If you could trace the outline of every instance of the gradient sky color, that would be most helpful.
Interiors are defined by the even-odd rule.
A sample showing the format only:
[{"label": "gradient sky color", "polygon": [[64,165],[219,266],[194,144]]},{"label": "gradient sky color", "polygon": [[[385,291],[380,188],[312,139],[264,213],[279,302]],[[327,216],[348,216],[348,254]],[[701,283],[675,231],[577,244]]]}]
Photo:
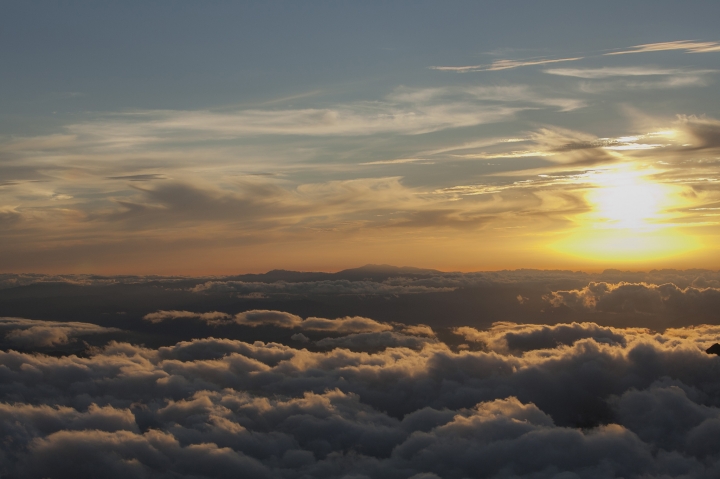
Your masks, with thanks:
[{"label": "gradient sky color", "polygon": [[270,269],[335,270],[367,263],[391,263],[460,271],[526,268],[585,269],[720,268],[720,99],[717,94],[720,65],[719,3],[707,1],[569,2],[179,2],[3,2],[0,11],[0,272],[210,274],[266,271]]}]

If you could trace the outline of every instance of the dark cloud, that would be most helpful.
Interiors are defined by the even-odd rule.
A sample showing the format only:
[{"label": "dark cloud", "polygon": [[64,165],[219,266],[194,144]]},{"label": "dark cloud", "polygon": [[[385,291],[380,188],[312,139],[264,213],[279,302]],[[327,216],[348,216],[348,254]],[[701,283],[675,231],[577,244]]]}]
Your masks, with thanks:
[{"label": "dark cloud", "polygon": [[302,343],[305,343],[310,341],[310,339],[302,333],[296,333],[291,336],[291,340],[296,341],[298,341]]},{"label": "dark cloud", "polygon": [[172,311],[161,311],[163,310],[147,314],[142,318],[153,323],[158,323],[169,320],[185,318],[188,319],[198,319],[213,324],[231,318],[228,314],[220,312],[196,313],[195,312],[171,310]]},{"label": "dark cloud", "polygon": [[240,294],[260,293],[265,294],[335,294],[378,295],[431,293],[453,291],[453,286],[433,286],[422,284],[418,281],[413,281],[406,284],[400,284],[388,282],[337,280],[294,282],[279,281],[271,283],[234,281],[209,281],[191,288],[193,292],[236,292]]},{"label": "dark cloud", "polygon": [[[388,265],[368,265],[333,273],[274,270],[267,273],[220,277],[148,276],[130,275],[107,276],[86,274],[63,274],[55,275],[32,273],[16,274],[6,273],[0,274],[0,285],[13,287],[32,284],[60,282],[88,286],[120,284],[149,284],[162,283],[170,286],[174,283],[191,284],[194,291],[199,292],[216,290],[220,292],[287,292],[300,294],[312,292],[334,294],[343,292],[365,294],[387,288],[389,293],[414,292],[441,292],[460,287],[495,284],[521,284],[534,283],[551,284],[555,282],[575,282],[587,284],[592,281],[613,283],[624,282],[654,284],[673,283],[682,288],[692,285],[697,287],[720,286],[720,272],[702,269],[634,271],[606,270],[601,273],[586,273],[581,271],[524,269],[460,273],[405,267],[401,268]],[[408,290],[395,289],[391,287],[408,287]]]},{"label": "dark cloud", "polygon": [[160,283],[167,284],[174,283],[187,279],[183,277],[174,276],[136,276],[132,275],[122,276],[105,276],[89,274],[64,274],[56,275],[33,273],[18,274],[6,273],[0,275],[0,289],[11,288],[39,284],[64,284],[82,286],[105,286],[127,284],[137,284]]},{"label": "dark cloud", "polygon": [[372,332],[386,331],[394,328],[390,325],[384,324],[368,318],[360,317],[345,317],[332,320],[323,318],[311,317],[304,319],[296,315],[281,311],[263,310],[252,310],[236,314],[233,318],[222,312],[197,313],[185,311],[160,311],[143,316],[145,320],[156,323],[171,319],[178,319],[182,318],[197,319],[211,324],[218,325],[231,322],[240,325],[253,327],[264,326],[273,326],[281,328],[295,328],[310,331],[323,331],[345,333]]},{"label": "dark cloud", "polygon": [[600,140],[587,141],[570,142],[557,147],[551,150],[557,152],[567,152],[577,150],[596,149],[611,146],[623,145],[627,143],[612,139],[598,139]]},{"label": "dark cloud", "polygon": [[119,332],[119,329],[103,327],[93,324],[77,322],[60,322],[31,320],[20,318],[0,318],[0,333],[4,334],[4,341],[25,348],[38,348],[65,344],[79,337],[83,336]]},{"label": "dark cloud", "polygon": [[480,331],[470,327],[455,328],[455,333],[463,336],[465,340],[483,343],[489,350],[506,353],[521,353],[541,349],[551,349],[563,345],[571,345],[582,339],[591,338],[597,342],[625,345],[625,337],[622,331],[616,331],[612,328],[601,327],[593,323],[584,323],[560,324],[552,326],[542,325],[523,325],[514,323],[503,322],[494,324],[492,328]]},{"label": "dark cloud", "polygon": [[[46,182],[52,178],[44,173],[42,167],[19,164],[0,164],[0,176],[2,179],[0,185],[10,185],[28,182]],[[54,167],[61,170],[65,167],[58,166]]]},{"label": "dark cloud", "polygon": [[413,336],[390,331],[382,331],[384,332],[356,333],[337,338],[325,338],[316,342],[316,345],[323,348],[346,348],[355,351],[375,351],[400,347],[418,350],[423,348],[426,344],[433,343],[437,343],[437,340],[430,338]]},{"label": "dark cloud", "polygon": [[707,315],[714,315],[720,307],[720,288],[712,287],[699,288],[689,286],[683,289],[672,283],[660,284],[632,283],[622,282],[618,283],[592,282],[580,290],[556,291],[547,296],[548,301],[555,306],[565,305],[577,309],[587,309],[605,312],[616,313],[627,312],[651,314],[667,310],[686,313],[697,312]]},{"label": "dark cloud", "polygon": [[[426,478],[503,477],[526,478],[549,477],[715,477],[720,469],[720,452],[714,439],[720,428],[720,357],[706,354],[703,349],[719,340],[720,326],[677,328],[658,333],[636,328],[609,328],[590,323],[552,326],[502,323],[488,330],[458,329],[470,341],[483,341],[486,350],[453,352],[425,326],[390,325],[362,318],[362,324],[380,325],[394,330],[355,333],[340,320],[305,319],[279,311],[249,311],[240,318],[257,324],[266,321],[281,328],[314,320],[336,336],[320,340],[325,350],[310,351],[294,337],[295,346],[207,337],[155,348],[114,341],[91,351],[89,357],[44,355],[7,350],[0,352],[0,433],[4,445],[0,467],[7,477],[317,477]],[[157,317],[180,317],[183,311],[160,311]],[[185,320],[202,321],[201,313],[184,313]]]},{"label": "dark cloud", "polygon": [[[139,276],[109,277],[86,275],[0,275],[2,308],[38,308],[46,319],[64,310],[72,322],[6,318],[0,322],[4,335],[0,357],[0,474],[10,477],[144,477],[391,478],[684,477],[715,478],[720,471],[720,456],[713,444],[720,429],[719,358],[704,351],[720,339],[720,326],[700,324],[716,317],[720,276],[716,271],[586,272],[529,270],[463,273],[371,266],[331,274],[276,271],[258,275],[195,278]],[[671,315],[695,326],[666,328],[658,319]],[[533,316],[554,324],[528,324],[517,320]]]},{"label": "dark cloud", "polygon": [[[437,332],[464,325],[482,330],[498,322],[516,321],[547,324],[592,322],[605,326],[635,326],[656,329],[701,323],[720,323],[717,293],[720,289],[720,273],[707,270],[660,270],[645,272],[628,272],[609,270],[599,273],[528,270],[463,273],[369,265],[335,273],[303,272],[276,270],[267,273],[211,277],[0,274],[0,316],[39,318],[57,321],[78,321],[125,329],[139,328],[152,332],[155,346],[210,335],[222,335],[233,339],[275,341],[282,340],[282,336],[264,333],[268,328],[257,328],[254,332],[232,319],[239,313],[256,310],[279,311],[303,318],[315,317],[324,318],[363,317],[387,323],[427,324]],[[186,311],[187,317],[174,316],[174,321],[161,321],[163,312]],[[596,306],[584,306],[584,300],[596,301]],[[324,338],[305,333],[313,342]],[[148,314],[155,322],[141,321]],[[117,312],[126,312],[127,316],[119,318]],[[213,312],[218,313],[214,319],[206,315]]]},{"label": "dark cloud", "polygon": [[694,116],[680,116],[680,123],[685,131],[691,138],[691,144],[687,147],[693,150],[700,150],[720,148],[720,121],[714,119]]},{"label": "dark cloud", "polygon": [[21,222],[23,217],[21,212],[11,208],[0,208],[0,225],[7,227],[16,225]]},{"label": "dark cloud", "polygon": [[589,166],[614,162],[618,159],[602,148],[617,145],[624,142],[611,139],[599,139],[593,136],[560,128],[541,128],[530,135],[540,152],[553,153],[547,158],[556,163],[575,166]]},{"label": "dark cloud", "polygon": [[129,222],[137,227],[148,227],[151,223],[154,227],[177,222],[209,222],[221,220],[228,221],[260,221],[268,225],[273,225],[280,221],[280,217],[308,210],[296,201],[292,203],[290,193],[274,184],[246,182],[231,190],[208,188],[181,182],[165,182],[153,187],[134,186],[143,196],[132,201],[117,201],[122,209],[108,215],[96,215],[92,219]]},{"label": "dark cloud", "polygon": [[80,431],[61,431],[36,440],[28,448],[28,459],[19,466],[17,472],[28,477],[46,477],[49,473],[54,477],[110,477],[207,477],[230,478],[236,477],[261,478],[272,478],[269,470],[256,460],[229,448],[220,448],[212,444],[192,444],[184,448],[172,434],[151,430],[141,435],[126,431],[110,432],[95,430]]}]

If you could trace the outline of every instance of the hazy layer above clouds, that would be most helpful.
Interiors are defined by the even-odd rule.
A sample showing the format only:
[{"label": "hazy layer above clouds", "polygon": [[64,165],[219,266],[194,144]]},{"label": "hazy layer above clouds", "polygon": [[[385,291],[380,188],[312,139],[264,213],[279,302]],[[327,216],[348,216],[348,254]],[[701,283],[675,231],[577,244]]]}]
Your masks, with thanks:
[{"label": "hazy layer above clouds", "polygon": [[[0,315],[59,321],[83,321],[150,334],[153,342],[164,332],[171,341],[194,338],[198,335],[220,334],[237,339],[277,340],[277,336],[264,337],[266,325],[284,326],[289,336],[302,330],[313,331],[327,329],[317,318],[344,318],[363,317],[378,321],[428,325],[438,328],[469,326],[485,328],[496,322],[508,321],[544,324],[578,321],[617,326],[638,326],[661,330],[667,327],[717,322],[720,309],[720,274],[710,270],[656,270],[648,272],[624,272],[610,269],[596,274],[568,271],[525,270],[463,273],[372,265],[336,273],[277,271],[261,274],[218,277],[101,276],[83,275],[0,275]],[[270,317],[245,315],[250,310],[282,311],[284,315]],[[379,329],[359,330],[353,326],[355,333],[375,331]]]}]

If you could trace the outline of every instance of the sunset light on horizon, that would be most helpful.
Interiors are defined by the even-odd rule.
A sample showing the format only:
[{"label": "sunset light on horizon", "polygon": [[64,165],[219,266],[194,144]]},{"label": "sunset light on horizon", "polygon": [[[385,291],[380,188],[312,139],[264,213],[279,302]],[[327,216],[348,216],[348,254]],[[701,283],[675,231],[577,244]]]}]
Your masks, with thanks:
[{"label": "sunset light on horizon", "polygon": [[[368,263],[419,265],[450,272],[523,268],[590,270],[627,265],[634,269],[720,267],[720,255],[712,239],[719,234],[717,172],[720,124],[715,88],[719,39],[686,40],[680,30],[650,43],[628,35],[600,35],[568,43],[546,30],[540,42],[476,32],[458,4],[437,11],[444,27],[432,34],[413,31],[411,17],[423,15],[424,7],[407,11],[410,16],[376,38],[363,27],[341,35],[328,25],[307,36],[290,19],[292,9],[273,12],[271,7],[187,7],[207,22],[226,9],[230,18],[247,8],[258,18],[275,19],[284,36],[296,31],[293,49],[257,39],[272,35],[261,22],[238,29],[219,28],[203,40],[175,28],[172,19],[154,24],[161,43],[144,23],[136,40],[124,39],[124,27],[140,22],[133,7],[86,11],[97,22],[67,37],[51,8],[37,10],[34,24],[43,40],[6,52],[6,95],[0,141],[0,217],[5,232],[0,239],[0,271],[11,272],[131,274],[225,274],[285,269],[335,271]],[[115,46],[117,55],[95,57],[94,35]],[[113,12],[125,19],[100,33],[95,29]],[[338,7],[327,11],[341,24],[353,21]],[[7,27],[5,35],[33,35],[14,24]],[[61,63],[63,54],[75,59],[77,68]],[[185,12],[164,11],[183,23]],[[441,32],[451,25],[458,30],[446,39]],[[296,7],[319,23],[323,17]],[[23,58],[35,58],[31,68],[22,67]],[[516,25],[531,21],[530,8]],[[148,21],[163,9],[147,9]],[[357,10],[371,19],[373,7]],[[135,48],[145,34],[145,49]],[[686,39],[700,36],[689,29]],[[65,42],[48,40],[58,34]]]},{"label": "sunset light on horizon", "polygon": [[718,479],[720,469],[720,2],[708,0],[488,0],[224,1],[168,0],[119,2],[7,0],[0,3],[0,372],[0,477],[16,479]]}]

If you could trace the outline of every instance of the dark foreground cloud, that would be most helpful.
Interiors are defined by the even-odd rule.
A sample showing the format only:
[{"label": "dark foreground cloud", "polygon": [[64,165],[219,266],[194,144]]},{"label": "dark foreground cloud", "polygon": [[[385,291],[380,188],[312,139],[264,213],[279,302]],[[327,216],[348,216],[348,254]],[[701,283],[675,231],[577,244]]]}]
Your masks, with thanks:
[{"label": "dark foreground cloud", "polygon": [[437,340],[433,338],[413,336],[390,331],[384,331],[380,332],[357,333],[337,338],[325,338],[318,341],[315,344],[320,347],[335,348],[345,348],[354,351],[369,351],[382,350],[393,347],[401,347],[413,349],[422,349],[426,344],[437,343]]},{"label": "dark foreground cloud", "polygon": [[[294,346],[208,337],[155,348],[113,341],[83,357],[46,355],[7,350],[0,352],[0,473],[6,477],[117,477],[200,478],[223,477],[272,478],[539,478],[543,477],[714,478],[720,474],[720,450],[716,440],[720,427],[720,358],[703,351],[720,338],[720,326],[677,328],[658,333],[638,328],[610,328],[587,322],[552,326],[500,323],[490,329],[458,328],[455,333],[481,350],[452,350],[426,326],[402,326],[372,321],[386,329],[343,333],[335,326],[326,330],[335,336],[319,340],[324,350],[307,350],[308,336],[293,335]],[[208,321],[269,321],[279,327],[311,321],[278,311],[248,311],[244,316],[214,315]],[[203,322],[202,313],[184,313],[196,319]]]},{"label": "dark foreground cloud", "polygon": [[507,322],[495,323],[489,330],[480,330],[470,327],[460,327],[455,329],[455,333],[460,335],[469,341],[482,343],[489,350],[504,353],[520,353],[542,349],[551,349],[563,345],[571,345],[579,340],[591,338],[597,342],[602,343],[626,345],[626,334],[631,334],[635,330],[627,329],[618,332],[613,328],[599,326],[593,323],[583,323],[561,324],[552,326],[542,325],[526,325]]}]

